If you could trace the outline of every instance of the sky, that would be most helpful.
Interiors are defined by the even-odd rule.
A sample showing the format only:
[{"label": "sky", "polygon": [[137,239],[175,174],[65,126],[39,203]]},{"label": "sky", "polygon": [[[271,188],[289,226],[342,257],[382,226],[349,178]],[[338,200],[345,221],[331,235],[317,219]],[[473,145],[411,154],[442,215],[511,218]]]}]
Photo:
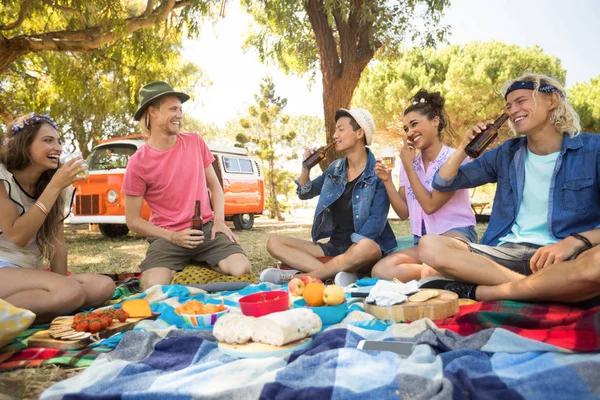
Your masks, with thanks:
[{"label": "sky", "polygon": [[[446,11],[442,23],[451,26],[448,42],[452,45],[478,41],[496,40],[525,47],[539,44],[547,54],[558,57],[567,71],[567,87],[575,83],[587,81],[600,75],[600,0],[494,0],[453,0],[451,6]],[[193,101],[186,103],[186,111],[205,123],[213,123],[222,126],[226,121],[239,118],[253,102],[262,77],[268,75],[273,78],[277,95],[289,99],[285,112],[293,116],[304,114],[322,116],[322,89],[319,74],[314,83],[310,83],[308,77],[287,76],[274,65],[270,66],[261,63],[255,50],[242,50],[243,43],[253,23],[252,17],[241,10],[238,2],[228,2],[226,17],[213,24],[205,24],[198,40],[185,41],[183,56],[201,67],[212,85],[199,89],[192,95]]]}]

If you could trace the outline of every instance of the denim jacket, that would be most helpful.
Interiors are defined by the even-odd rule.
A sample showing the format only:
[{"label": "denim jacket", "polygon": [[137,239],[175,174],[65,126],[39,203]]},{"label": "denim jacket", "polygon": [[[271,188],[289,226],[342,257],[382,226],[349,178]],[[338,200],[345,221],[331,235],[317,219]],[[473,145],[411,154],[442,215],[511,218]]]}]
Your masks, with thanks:
[{"label": "denim jacket", "polygon": [[[600,134],[587,134],[583,133],[573,138],[565,133],[560,152],[551,178],[547,218],[550,237],[558,241],[567,237],[572,233],[577,233],[600,228]],[[433,187],[440,191],[453,191],[458,189],[475,187],[488,183],[497,182],[497,186],[489,225],[480,243],[495,246],[510,230],[516,219],[523,196],[525,180],[525,162],[527,151],[527,137],[521,137],[508,140],[499,147],[486,153],[479,158],[460,167],[457,177],[446,179],[439,176],[439,172],[434,176]]]},{"label": "denim jacket", "polygon": [[[376,159],[367,147],[368,158],[365,170],[356,183],[352,195],[352,204],[354,219],[354,231],[351,235],[351,241],[355,243],[364,238],[368,238],[376,242],[384,254],[396,247],[395,236],[387,220],[390,203],[383,182],[375,175],[374,170]],[[343,193],[347,182],[347,166],[346,157],[333,162],[322,175],[302,186],[296,181],[298,186],[297,193],[300,199],[309,199],[320,195],[311,232],[313,241],[332,236],[335,227],[332,213],[329,208]]]}]

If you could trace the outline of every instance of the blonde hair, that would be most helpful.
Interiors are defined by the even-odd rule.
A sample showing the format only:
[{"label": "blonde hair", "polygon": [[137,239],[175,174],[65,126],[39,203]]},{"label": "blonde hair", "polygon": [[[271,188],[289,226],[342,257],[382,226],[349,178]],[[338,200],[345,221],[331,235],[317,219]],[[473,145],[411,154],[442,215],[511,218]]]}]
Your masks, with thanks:
[{"label": "blonde hair", "polygon": [[[558,89],[564,95],[562,96],[557,93],[548,93],[548,95],[553,96],[558,99],[558,106],[552,111],[551,120],[559,132],[568,133],[571,138],[576,136],[581,132],[580,117],[566,98],[566,90],[560,82],[551,76],[541,74],[527,73],[517,78],[506,82],[502,87],[501,92],[505,96],[509,87],[516,82],[534,82],[535,87],[533,97],[535,102],[537,93],[539,93],[540,86],[546,84],[551,85]],[[516,133],[512,124],[509,122],[512,133]]]},{"label": "blonde hair", "polygon": [[151,107],[158,108],[159,110],[166,96],[162,96],[149,104],[144,111],[139,121],[140,130],[143,135],[150,138],[151,132],[151,125],[149,109]]}]

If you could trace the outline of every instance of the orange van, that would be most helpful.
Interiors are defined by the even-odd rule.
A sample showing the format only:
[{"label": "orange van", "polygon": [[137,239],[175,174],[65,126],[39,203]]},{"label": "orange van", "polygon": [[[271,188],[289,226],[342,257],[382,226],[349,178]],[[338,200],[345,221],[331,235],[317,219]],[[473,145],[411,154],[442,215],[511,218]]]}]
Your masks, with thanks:
[{"label": "orange van", "polygon": [[[102,234],[109,237],[119,237],[127,234],[129,230],[125,223],[124,197],[121,188],[128,159],[145,143],[142,135],[136,134],[102,141],[93,149],[87,159],[89,170],[89,178],[74,183],[76,194],[70,224],[97,223]],[[264,211],[264,180],[258,160],[248,155],[245,149],[207,143],[215,159],[213,166],[223,188],[225,197],[225,217],[234,223],[235,229],[251,229],[254,222],[254,216]],[[144,200],[142,211],[142,218],[149,219],[150,209]]]}]

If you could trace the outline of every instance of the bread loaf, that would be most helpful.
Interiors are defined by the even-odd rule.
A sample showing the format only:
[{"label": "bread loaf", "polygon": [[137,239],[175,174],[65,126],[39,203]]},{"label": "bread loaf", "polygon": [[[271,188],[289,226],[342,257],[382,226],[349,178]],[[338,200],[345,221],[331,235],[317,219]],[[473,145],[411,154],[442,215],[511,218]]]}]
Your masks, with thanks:
[{"label": "bread loaf", "polygon": [[254,341],[276,346],[280,346],[312,335],[320,331],[322,326],[322,321],[314,312],[306,308],[299,308],[270,314],[259,318],[255,321],[252,339]]},{"label": "bread loaf", "polygon": [[321,319],[311,310],[304,308],[299,308],[271,314],[257,318],[245,316],[239,313],[229,313],[219,318],[216,323],[213,330],[213,334],[219,341],[230,343],[242,344],[251,340],[258,342],[277,346],[281,346],[312,335],[320,331],[322,327]]},{"label": "bread loaf", "polygon": [[231,312],[220,317],[215,324],[213,331],[213,335],[221,342],[241,344],[248,342],[252,337],[254,328],[253,328],[256,318],[245,316],[236,312]]}]

